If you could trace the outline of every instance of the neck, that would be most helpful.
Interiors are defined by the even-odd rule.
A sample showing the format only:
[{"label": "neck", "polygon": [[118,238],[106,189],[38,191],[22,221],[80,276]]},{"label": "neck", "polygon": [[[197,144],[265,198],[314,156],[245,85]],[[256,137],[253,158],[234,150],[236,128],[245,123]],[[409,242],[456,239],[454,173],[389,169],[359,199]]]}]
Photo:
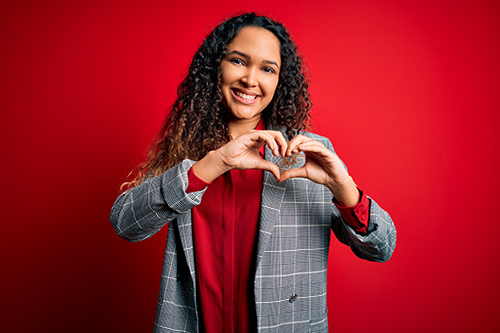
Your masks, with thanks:
[{"label": "neck", "polygon": [[230,136],[234,139],[256,128],[258,124],[261,119],[260,115],[259,117],[254,118],[250,119],[230,119],[228,122],[228,128]]}]

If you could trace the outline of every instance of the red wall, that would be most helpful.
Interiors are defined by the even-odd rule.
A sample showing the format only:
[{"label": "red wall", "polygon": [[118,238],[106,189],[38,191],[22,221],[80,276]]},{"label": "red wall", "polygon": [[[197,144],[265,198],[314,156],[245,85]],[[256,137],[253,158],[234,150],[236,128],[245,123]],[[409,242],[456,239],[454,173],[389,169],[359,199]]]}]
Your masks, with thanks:
[{"label": "red wall", "polygon": [[166,232],[133,245],[116,236],[108,220],[109,211],[127,172],[140,161],[172,98],[191,57],[204,36],[221,18],[244,9],[268,13],[288,25],[311,71],[315,132],[329,136],[358,184],[392,214],[398,230],[398,244],[393,258],[384,265],[357,260],[346,247],[333,240],[329,276],[330,327],[334,332],[500,332],[500,282],[498,192],[500,38],[498,2],[492,1],[299,1],[253,1],[251,6],[232,1],[76,1],[1,1],[0,5],[0,127],[2,162],[2,219],[1,330],[21,332],[146,332],[152,329]]}]

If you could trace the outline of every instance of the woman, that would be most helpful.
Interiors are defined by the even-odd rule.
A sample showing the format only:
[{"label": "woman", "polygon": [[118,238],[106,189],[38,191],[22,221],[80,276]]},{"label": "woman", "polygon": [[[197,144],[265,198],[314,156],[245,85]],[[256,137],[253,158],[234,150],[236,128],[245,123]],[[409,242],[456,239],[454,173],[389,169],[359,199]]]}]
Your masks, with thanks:
[{"label": "woman", "polygon": [[[279,332],[327,332],[326,290],[328,249],[331,228],[340,241],[350,246],[356,255],[364,259],[383,262],[389,259],[395,246],[396,232],[389,215],[357,188],[327,139],[308,132],[310,103],[307,83],[303,74],[301,59],[285,28],[279,23],[252,13],[233,17],[223,22],[206,38],[194,57],[187,76],[178,89],[178,97],[151,147],[148,161],[139,167],[136,177],[126,185],[131,187],[117,198],[111,213],[111,221],[119,235],[130,242],[147,239],[168,223],[169,227],[154,332]],[[281,174],[278,165],[289,162],[291,156],[297,163]]]}]

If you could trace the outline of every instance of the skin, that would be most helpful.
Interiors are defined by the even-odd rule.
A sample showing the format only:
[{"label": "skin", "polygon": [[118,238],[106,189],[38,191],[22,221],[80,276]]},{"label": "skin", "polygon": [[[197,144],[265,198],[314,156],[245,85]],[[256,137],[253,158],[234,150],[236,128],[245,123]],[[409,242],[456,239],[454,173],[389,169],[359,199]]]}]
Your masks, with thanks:
[{"label": "skin", "polygon": [[[279,40],[270,32],[262,28],[244,27],[227,47],[227,55],[221,62],[222,75],[221,80],[221,88],[224,104],[229,113],[228,126],[229,132],[233,139],[219,149],[210,152],[193,166],[193,172],[205,182],[210,183],[224,173],[233,169],[260,169],[270,171],[280,183],[291,178],[302,177],[326,186],[333,194],[338,202],[345,206],[355,206],[360,200],[359,192],[337,155],[332,152],[317,141],[307,137],[299,135],[287,143],[280,131],[258,131],[254,130],[262,117],[262,113],[272,99],[278,83],[281,61]],[[275,156],[287,157],[302,151],[307,158],[303,167],[285,171],[280,175],[279,168],[274,164],[260,157],[259,148],[266,143]]]}]

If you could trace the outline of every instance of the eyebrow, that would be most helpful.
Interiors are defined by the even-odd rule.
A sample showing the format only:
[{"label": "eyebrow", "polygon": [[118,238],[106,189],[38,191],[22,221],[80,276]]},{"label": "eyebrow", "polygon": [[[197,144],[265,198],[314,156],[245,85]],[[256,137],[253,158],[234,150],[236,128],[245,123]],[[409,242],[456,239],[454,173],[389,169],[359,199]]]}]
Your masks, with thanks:
[{"label": "eyebrow", "polygon": [[[226,55],[228,56],[232,54],[236,54],[248,59],[250,59],[252,58],[248,55],[242,52],[235,50],[230,52]],[[274,65],[279,69],[280,69],[280,67],[277,63],[277,62],[270,60],[264,60],[261,62],[269,64]]]}]

